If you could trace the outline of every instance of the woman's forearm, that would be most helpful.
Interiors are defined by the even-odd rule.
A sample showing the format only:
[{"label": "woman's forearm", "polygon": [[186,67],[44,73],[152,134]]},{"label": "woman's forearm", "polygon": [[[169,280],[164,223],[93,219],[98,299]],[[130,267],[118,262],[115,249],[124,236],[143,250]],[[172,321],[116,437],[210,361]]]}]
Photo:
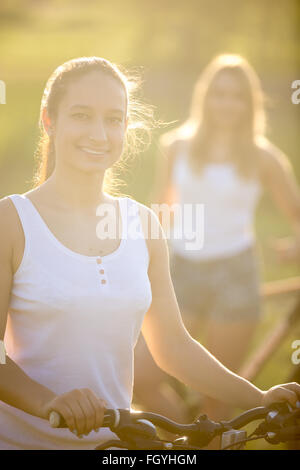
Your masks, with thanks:
[{"label": "woman's forearm", "polygon": [[259,389],[245,379],[232,372],[223,365],[199,343],[187,334],[182,344],[178,344],[178,353],[175,358],[167,363],[170,365],[168,372],[187,385],[203,394],[243,409],[247,409],[261,405],[264,392]]},{"label": "woman's forearm", "polygon": [[14,407],[22,410],[32,415],[42,418],[48,419],[43,410],[45,404],[56,397],[56,394],[46,387],[33,380],[13,361],[6,355],[6,364],[0,364],[0,400]]}]

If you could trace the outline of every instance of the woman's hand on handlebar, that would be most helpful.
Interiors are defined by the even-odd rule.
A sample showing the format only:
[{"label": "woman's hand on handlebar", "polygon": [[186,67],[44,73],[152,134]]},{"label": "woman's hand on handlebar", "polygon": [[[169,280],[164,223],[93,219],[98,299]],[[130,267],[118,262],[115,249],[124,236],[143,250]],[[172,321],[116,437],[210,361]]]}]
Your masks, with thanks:
[{"label": "woman's hand on handlebar", "polygon": [[57,396],[45,405],[45,416],[49,417],[50,411],[56,411],[61,415],[70,431],[74,433],[79,437],[83,435],[88,435],[92,430],[97,431],[102,425],[105,411],[107,404],[103,399],[99,398],[90,389],[84,388],[82,389],[75,389],[69,392]]},{"label": "woman's hand on handlebar", "polygon": [[290,383],[282,384],[270,388],[268,391],[263,392],[262,405],[263,406],[267,407],[277,402],[288,402],[291,406],[296,407],[298,402],[300,401],[300,385],[295,382]]}]

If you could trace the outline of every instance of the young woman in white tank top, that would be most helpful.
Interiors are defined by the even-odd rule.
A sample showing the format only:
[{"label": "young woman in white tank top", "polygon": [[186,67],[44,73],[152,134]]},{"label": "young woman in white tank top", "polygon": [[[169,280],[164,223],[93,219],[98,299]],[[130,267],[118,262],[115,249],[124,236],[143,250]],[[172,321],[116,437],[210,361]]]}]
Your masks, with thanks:
[{"label": "young woman in white tank top", "polygon": [[[42,144],[42,162],[36,187],[24,194],[13,194],[0,200],[0,333],[1,345],[5,344],[7,355],[0,365],[0,449],[90,449],[114,435],[101,427],[105,407],[127,408],[131,406],[133,378],[133,352],[141,327],[153,357],[160,367],[197,390],[245,408],[282,400],[295,404],[300,395],[299,387],[292,383],[265,392],[228,370],[191,337],[183,325],[170,277],[167,242],[156,215],[145,206],[127,197],[113,197],[105,191],[106,174],[121,157],[126,135],[132,124],[132,100],[127,79],[114,65],[104,59],[93,57],[74,59],[57,68],[47,83],[41,106]],[[69,429],[52,429],[47,421],[51,410],[59,412],[67,423]],[[151,240],[152,229],[158,230],[159,237]]]},{"label": "young woman in white tank top", "polygon": [[[248,63],[240,57],[224,55],[215,59],[203,73],[195,88],[189,120],[178,129],[163,136],[162,141],[163,152],[158,174],[160,196],[153,202],[193,206],[194,222],[197,204],[203,206],[203,218],[193,229],[202,235],[203,243],[197,248],[187,248],[190,233],[176,238],[184,219],[174,216],[169,242],[172,279],[185,324],[193,337],[198,338],[200,333],[206,332],[205,346],[231,369],[238,372],[247,351],[261,315],[259,263],[256,255],[254,225],[255,210],[261,194],[265,188],[270,191],[275,201],[290,219],[296,234],[296,250],[300,248],[300,193],[290,166],[284,155],[264,138],[264,113],[261,90],[258,77]],[[161,381],[166,380],[151,359],[141,338],[137,346],[139,350],[139,360],[136,364],[136,393],[142,396],[149,383],[139,380],[138,370],[146,369],[151,376],[156,377],[157,389]],[[230,414],[230,409],[215,400],[207,399],[200,410],[217,419],[223,419]],[[149,399],[146,404],[155,411],[155,403]],[[199,406],[203,401],[198,399]]]}]

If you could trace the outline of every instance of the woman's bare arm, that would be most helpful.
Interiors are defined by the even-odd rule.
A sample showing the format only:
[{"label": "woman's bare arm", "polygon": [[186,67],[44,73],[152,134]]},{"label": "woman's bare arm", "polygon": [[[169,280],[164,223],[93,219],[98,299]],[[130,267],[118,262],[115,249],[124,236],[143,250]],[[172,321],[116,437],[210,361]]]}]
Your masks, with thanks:
[{"label": "woman's bare arm", "polygon": [[[0,364],[0,400],[33,415],[46,418],[43,414],[42,409],[44,404],[57,395],[47,388],[33,380],[12,360],[6,355],[6,364]],[[12,211],[11,204],[7,198],[0,200],[0,224],[1,228],[0,233],[0,340],[4,341],[13,277],[13,242],[14,226],[13,221],[14,215]]]},{"label": "woman's bare arm", "polygon": [[294,261],[300,258],[300,190],[292,166],[287,157],[277,148],[268,142],[266,142],[261,150],[262,176],[262,180],[263,184],[271,196],[275,204],[288,220],[291,225],[293,233],[292,237],[286,237],[278,239],[272,243],[281,260],[290,261]]},{"label": "woman's bare arm", "polygon": [[[297,392],[300,397],[300,386],[291,385],[267,392],[262,391],[246,380],[232,372],[223,365],[200,344],[190,336],[183,323],[179,309],[169,271],[169,260],[168,249],[165,237],[161,229],[159,238],[150,240],[151,250],[151,260],[148,273],[152,289],[152,304],[144,319],[142,331],[153,358],[159,367],[194,389],[214,398],[242,408],[249,408],[261,405],[273,397],[281,401],[289,398],[294,404],[297,399]],[[151,223],[158,224],[157,220],[152,216]]]},{"label": "woman's bare arm", "polygon": [[286,156],[276,147],[269,143],[265,145],[263,149],[261,149],[262,173],[262,181],[277,206],[289,220],[296,233],[300,235],[300,190],[291,164]]}]

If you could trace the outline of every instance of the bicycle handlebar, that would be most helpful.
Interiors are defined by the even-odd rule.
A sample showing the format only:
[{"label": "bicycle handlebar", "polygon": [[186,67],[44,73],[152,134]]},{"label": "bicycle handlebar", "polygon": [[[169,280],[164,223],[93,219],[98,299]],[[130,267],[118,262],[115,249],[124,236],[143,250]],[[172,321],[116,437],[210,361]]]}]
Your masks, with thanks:
[{"label": "bicycle handlebar", "polygon": [[[133,412],[128,409],[106,409],[103,422],[102,427],[108,427],[123,440],[130,440],[130,436],[136,439],[157,439],[155,425],[174,434],[185,435],[189,437],[191,444],[206,446],[212,438],[229,430],[242,428],[251,422],[260,419],[265,419],[264,428],[264,433],[266,433],[266,440],[273,444],[284,441],[291,440],[300,434],[300,426],[291,425],[291,419],[300,419],[300,408],[293,410],[288,404],[278,403],[268,407],[258,407],[247,411],[229,421],[214,422],[205,415],[200,416],[193,424],[180,424],[162,416],[151,412]],[[55,427],[66,428],[67,425],[61,415],[55,411],[51,411],[49,418],[50,426]]]}]

